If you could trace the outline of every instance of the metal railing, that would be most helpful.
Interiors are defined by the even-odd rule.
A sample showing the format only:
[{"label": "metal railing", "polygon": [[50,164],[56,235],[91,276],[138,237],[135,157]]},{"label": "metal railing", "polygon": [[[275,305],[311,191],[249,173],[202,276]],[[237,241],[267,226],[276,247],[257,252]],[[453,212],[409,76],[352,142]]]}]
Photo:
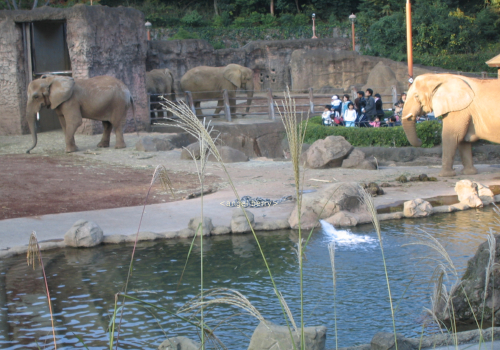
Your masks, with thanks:
[{"label": "metal railing", "polygon": [[[189,91],[177,94],[177,101],[182,100],[190,107],[193,112],[201,117],[219,117],[220,113],[207,113],[207,110],[218,109],[222,110],[225,121],[231,122],[234,117],[247,115],[254,116],[268,116],[268,119],[274,121],[278,115],[277,104],[282,111],[283,109],[284,95],[283,91],[279,91],[273,92],[270,88],[266,91],[255,92],[253,97],[244,96],[245,91],[239,91],[234,99],[230,99],[228,91],[224,90],[220,92],[221,98],[205,99],[194,99],[193,94]],[[314,116],[322,113],[325,105],[329,105],[331,102],[332,93],[326,94],[314,93],[313,87],[306,91],[290,91],[290,97],[295,100],[295,106],[297,113],[309,114],[309,116]],[[151,122],[154,123],[163,120],[167,120],[166,111],[161,111],[161,96],[166,97],[166,95],[148,94],[148,108],[151,116]],[[386,110],[392,109],[394,105],[398,100],[397,87],[392,85],[391,89],[392,93],[381,95],[383,101],[383,108]],[[351,89],[351,101],[354,101],[357,91],[353,86]],[[150,97],[160,98],[160,101],[152,101]],[[245,103],[238,104],[238,101],[245,101]],[[250,105],[246,104],[248,100],[252,103]],[[248,106],[249,112],[244,111]],[[342,94],[339,94],[339,98],[342,99]],[[175,116],[170,116],[167,118],[175,118]],[[235,112],[230,112],[232,107]],[[200,107],[195,107],[199,103]]]}]

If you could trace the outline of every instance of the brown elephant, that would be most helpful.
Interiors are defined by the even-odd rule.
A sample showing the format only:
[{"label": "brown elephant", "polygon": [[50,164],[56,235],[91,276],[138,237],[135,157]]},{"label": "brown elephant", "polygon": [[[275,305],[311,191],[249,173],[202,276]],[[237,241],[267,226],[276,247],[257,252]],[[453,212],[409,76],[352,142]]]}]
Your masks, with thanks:
[{"label": "brown elephant", "polygon": [[99,76],[88,79],[74,79],[69,77],[52,75],[45,75],[31,82],[28,87],[27,119],[33,141],[32,146],[27,150],[27,154],[37,145],[36,120],[36,115],[40,110],[44,106],[55,110],[59,118],[65,136],[66,146],[66,153],[78,151],[73,137],[77,129],[82,123],[82,118],[101,120],[104,128],[103,137],[96,147],[109,147],[111,129],[115,128],[116,139],[115,148],[126,148],[123,133],[123,128],[125,124],[128,108],[132,106],[134,113],[134,123],[135,121],[135,109],[130,91],[122,81],[110,76]]},{"label": "brown elephant", "polygon": [[[175,101],[175,97],[174,78],[173,74],[167,67],[162,69],[155,69],[151,71],[146,73],[146,88],[148,94],[163,94],[167,100],[171,101]],[[152,109],[156,109],[161,110],[161,106],[158,104],[163,100],[158,96],[150,96],[150,100],[152,104]],[[163,117],[163,112],[157,112],[159,117]],[[154,112],[152,112],[151,117],[154,118]]]},{"label": "brown elephant", "polygon": [[[201,99],[218,99],[218,105],[215,114],[219,114],[224,104],[222,93],[224,89],[228,91],[231,114],[233,115],[236,111],[235,104],[235,100],[236,90],[239,88],[247,91],[248,100],[246,105],[250,106],[254,92],[253,75],[253,71],[249,68],[244,67],[236,64],[230,64],[224,67],[216,67],[200,66],[192,69],[185,73],[180,82],[182,90],[191,92],[194,100]],[[201,116],[200,102],[195,102],[196,114]],[[246,107],[246,113],[248,113],[250,107]]]},{"label": "brown elephant", "polygon": [[483,80],[448,74],[426,74],[417,77],[408,92],[402,115],[402,124],[408,140],[413,146],[418,147],[422,144],[416,133],[416,118],[423,113],[429,113],[433,111],[436,117],[441,116],[443,121],[442,140],[442,168],[440,176],[454,176],[453,162],[457,147],[464,167],[463,174],[467,175],[476,174],[478,170],[473,166],[472,149],[472,143],[480,139],[488,140],[496,143],[500,143],[500,117],[498,113],[498,96],[500,96],[500,80]]}]

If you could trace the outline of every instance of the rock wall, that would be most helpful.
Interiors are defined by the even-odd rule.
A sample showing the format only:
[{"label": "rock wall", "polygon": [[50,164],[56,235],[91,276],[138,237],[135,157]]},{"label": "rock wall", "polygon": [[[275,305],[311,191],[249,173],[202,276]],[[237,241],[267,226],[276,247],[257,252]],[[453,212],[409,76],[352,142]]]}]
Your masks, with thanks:
[{"label": "rock wall", "polygon": [[[67,9],[43,7],[30,11],[0,11],[0,29],[2,33],[1,39],[0,60],[0,105],[5,106],[0,113],[0,134],[18,134],[28,132],[25,120],[26,92],[27,88],[22,30],[20,23],[25,22],[59,20],[66,21],[67,35],[66,39],[74,78],[88,78],[101,75],[110,75],[122,80],[129,88],[134,99],[138,126],[144,128],[149,124],[149,116],[147,110],[147,98],[145,86],[145,65],[147,49],[146,33],[144,25],[144,15],[139,11],[131,8],[117,7],[76,5]],[[77,132],[88,134],[102,132],[102,123],[84,119],[84,123]],[[134,127],[131,111],[127,119],[126,131],[132,131]]]},{"label": "rock wall", "polygon": [[26,75],[24,72],[24,55],[21,26],[10,21],[3,20],[2,13],[6,11],[0,11],[0,107],[0,135],[19,134],[28,131],[28,125],[24,119],[26,104]]},{"label": "rock wall", "polygon": [[[336,38],[334,39],[312,39],[273,41],[260,41],[252,42],[239,49],[228,49],[216,50],[204,40],[190,40],[150,41],[146,65],[148,71],[157,68],[169,68],[174,72],[177,88],[180,79],[188,70],[197,66],[224,66],[231,63],[235,63],[254,69],[254,90],[259,91],[270,88],[276,91],[282,91],[288,86],[295,90],[306,90],[312,86],[316,91],[329,92],[341,90],[349,91],[352,86],[360,90],[370,80],[385,86],[371,86],[385,95],[393,84],[397,84],[398,92],[405,90],[408,84],[407,64],[379,57],[365,56],[350,50],[351,44],[348,38]],[[415,65],[414,76],[443,69],[426,67]],[[392,71],[389,79],[382,79],[378,73],[382,73]]]},{"label": "rock wall", "polygon": [[329,39],[313,39],[270,41],[258,41],[252,42],[239,49],[228,49],[214,50],[212,46],[203,40],[190,40],[150,41],[146,66],[148,71],[157,68],[170,68],[174,73],[177,84],[182,76],[190,69],[199,66],[224,66],[231,63],[239,64],[254,69],[254,84],[256,92],[270,88],[277,91],[284,90],[286,86],[292,87],[292,77],[290,67],[291,56],[295,50],[304,50],[309,51],[322,50],[333,54],[348,49],[350,43],[349,39],[343,38]]}]

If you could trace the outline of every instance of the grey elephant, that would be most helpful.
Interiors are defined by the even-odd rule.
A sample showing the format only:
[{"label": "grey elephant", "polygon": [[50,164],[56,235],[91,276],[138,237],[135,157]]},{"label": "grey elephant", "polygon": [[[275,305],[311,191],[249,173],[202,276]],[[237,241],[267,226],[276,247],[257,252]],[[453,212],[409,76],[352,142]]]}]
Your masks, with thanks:
[{"label": "grey elephant", "polygon": [[[148,94],[163,94],[167,100],[175,101],[175,97],[174,78],[173,74],[167,67],[162,69],[155,69],[151,71],[146,73],[146,88]],[[160,105],[157,103],[163,100],[157,96],[151,96],[150,99],[153,108],[161,110]],[[163,117],[163,112],[157,112],[159,117]],[[151,117],[154,118],[154,112],[152,112]]]},{"label": "grey elephant", "polygon": [[[218,105],[215,114],[219,114],[224,104],[222,90],[226,89],[228,91],[231,113],[234,114],[236,110],[235,103],[236,90],[239,88],[247,91],[248,100],[246,105],[250,106],[254,92],[253,75],[253,71],[250,69],[237,64],[230,64],[224,67],[214,67],[202,66],[196,67],[186,72],[180,81],[182,90],[191,92],[194,100],[201,99],[218,99]],[[200,102],[195,102],[196,114],[201,116],[200,106]],[[248,113],[250,107],[246,107],[246,113]]]},{"label": "grey elephant", "polygon": [[111,129],[115,128],[116,139],[115,148],[126,148],[122,131],[126,121],[128,108],[133,107],[135,121],[135,109],[130,91],[122,81],[110,76],[99,76],[88,79],[74,79],[70,77],[51,75],[45,75],[40,78],[32,81],[28,86],[27,119],[33,141],[32,145],[26,153],[30,152],[37,144],[36,122],[36,115],[43,106],[55,110],[59,118],[65,136],[66,152],[74,152],[78,150],[73,137],[77,129],[82,123],[82,117],[102,121],[104,129],[103,136],[97,147],[109,147]]}]

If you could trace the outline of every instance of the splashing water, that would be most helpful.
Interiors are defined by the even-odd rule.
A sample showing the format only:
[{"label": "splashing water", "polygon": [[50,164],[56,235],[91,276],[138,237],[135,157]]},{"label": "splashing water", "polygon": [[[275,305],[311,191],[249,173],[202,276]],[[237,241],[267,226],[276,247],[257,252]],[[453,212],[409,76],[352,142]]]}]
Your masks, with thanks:
[{"label": "splashing water", "polygon": [[324,220],[320,220],[322,231],[329,241],[335,241],[337,246],[356,246],[362,244],[366,245],[367,244],[371,246],[377,243],[377,240],[369,236],[365,235],[354,234],[347,230],[338,230],[332,225]]}]

